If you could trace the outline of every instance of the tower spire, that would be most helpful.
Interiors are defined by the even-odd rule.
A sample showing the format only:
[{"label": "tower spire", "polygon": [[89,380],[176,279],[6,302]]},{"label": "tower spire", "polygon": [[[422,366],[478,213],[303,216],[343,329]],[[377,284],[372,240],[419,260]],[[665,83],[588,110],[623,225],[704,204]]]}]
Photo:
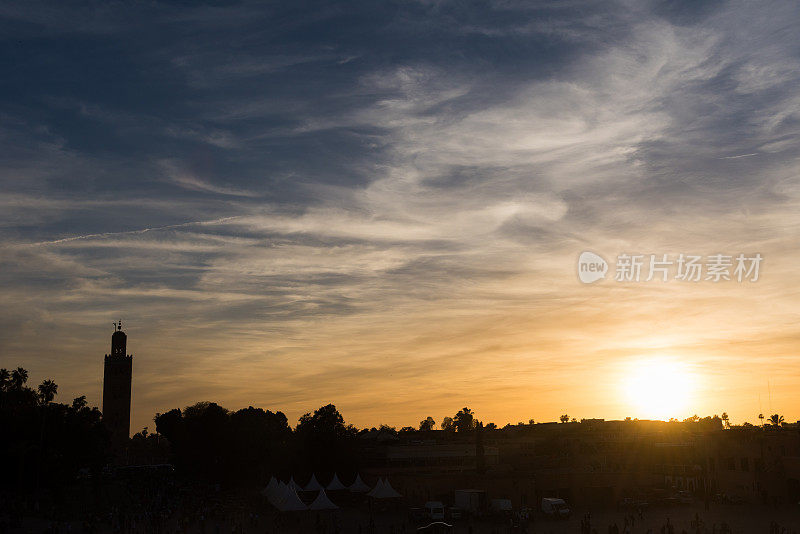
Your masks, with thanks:
[{"label": "tower spire", "polygon": [[118,454],[125,449],[129,436],[130,424],[132,373],[132,357],[126,353],[127,335],[122,330],[122,321],[113,322],[114,326],[111,343],[111,353],[106,355],[104,361],[103,404],[103,419],[111,435],[112,446]]}]

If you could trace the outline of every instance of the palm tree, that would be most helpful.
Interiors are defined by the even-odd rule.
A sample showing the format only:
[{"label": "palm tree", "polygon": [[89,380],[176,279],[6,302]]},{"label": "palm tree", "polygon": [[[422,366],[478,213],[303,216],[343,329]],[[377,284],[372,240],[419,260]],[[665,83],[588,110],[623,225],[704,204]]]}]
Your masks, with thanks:
[{"label": "palm tree", "polygon": [[58,386],[53,380],[47,379],[42,382],[38,387],[39,394],[41,399],[44,404],[50,403],[54,398],[57,393]]},{"label": "palm tree", "polygon": [[77,411],[81,410],[87,406],[86,395],[81,395],[83,396],[78,397],[73,400],[72,405],[73,410]]},{"label": "palm tree", "polygon": [[5,391],[10,383],[10,373],[5,367],[0,370],[0,391]]},{"label": "palm tree", "polygon": [[771,424],[777,427],[781,425],[784,421],[784,417],[778,414],[774,414],[770,416],[769,421]]},{"label": "palm tree", "polygon": [[765,417],[763,413],[759,413],[758,416],[759,420],[760,418],[761,425],[763,428],[763,421]]},{"label": "palm tree", "polygon": [[21,367],[19,367],[15,370],[11,372],[11,384],[13,389],[18,390],[22,389],[22,386],[27,382],[28,376],[28,371]]},{"label": "palm tree", "polygon": [[730,429],[730,423],[728,414],[724,411],[721,416],[721,418],[723,422],[724,428]]}]

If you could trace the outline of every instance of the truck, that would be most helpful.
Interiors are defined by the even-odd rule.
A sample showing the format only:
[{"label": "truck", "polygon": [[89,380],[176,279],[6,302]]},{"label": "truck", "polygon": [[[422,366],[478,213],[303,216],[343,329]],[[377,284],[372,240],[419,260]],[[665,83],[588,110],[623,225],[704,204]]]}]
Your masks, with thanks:
[{"label": "truck", "polygon": [[564,499],[551,497],[550,498],[542,498],[541,505],[541,510],[545,515],[556,518],[568,518],[571,512]]}]

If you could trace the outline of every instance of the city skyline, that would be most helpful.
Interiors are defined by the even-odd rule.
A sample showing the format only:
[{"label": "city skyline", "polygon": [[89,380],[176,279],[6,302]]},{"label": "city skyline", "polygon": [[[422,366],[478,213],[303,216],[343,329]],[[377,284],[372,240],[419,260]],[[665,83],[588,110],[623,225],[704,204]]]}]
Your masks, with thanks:
[{"label": "city skyline", "polygon": [[[482,6],[435,3],[269,6],[255,4],[135,5],[84,10],[34,2],[0,5],[3,61],[9,74],[0,85],[0,307],[0,350],[5,368],[28,368],[32,381],[55,380],[60,402],[81,394],[100,407],[103,367],[112,321],[123,319],[133,357],[132,433],[150,426],[155,413],[209,399],[233,410],[250,406],[284,411],[292,424],[305,413],[332,402],[355,426],[415,426],[428,415],[440,421],[468,405],[483,422],[554,421],[563,413],[580,418],[681,418],[727,413],[735,424],[780,412],[789,421],[800,420],[800,309],[797,280],[800,191],[797,156],[800,55],[792,29],[800,16],[792,2],[771,2],[768,10],[747,2],[545,2],[519,7],[499,2]],[[615,263],[623,255],[762,256],[758,281],[666,280],[614,281]],[[576,261],[588,250],[612,265],[604,281],[580,283]]]}]

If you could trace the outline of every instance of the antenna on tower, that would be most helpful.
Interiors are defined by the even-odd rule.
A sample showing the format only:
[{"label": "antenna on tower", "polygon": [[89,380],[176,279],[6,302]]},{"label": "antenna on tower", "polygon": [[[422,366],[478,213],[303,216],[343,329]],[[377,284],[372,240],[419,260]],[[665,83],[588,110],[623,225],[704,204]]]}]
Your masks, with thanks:
[{"label": "antenna on tower", "polygon": [[114,331],[118,330],[117,329],[117,323],[115,322],[111,323],[114,325]]},{"label": "antenna on tower", "polygon": [[119,320],[117,324],[117,330],[121,331],[121,320]]}]

